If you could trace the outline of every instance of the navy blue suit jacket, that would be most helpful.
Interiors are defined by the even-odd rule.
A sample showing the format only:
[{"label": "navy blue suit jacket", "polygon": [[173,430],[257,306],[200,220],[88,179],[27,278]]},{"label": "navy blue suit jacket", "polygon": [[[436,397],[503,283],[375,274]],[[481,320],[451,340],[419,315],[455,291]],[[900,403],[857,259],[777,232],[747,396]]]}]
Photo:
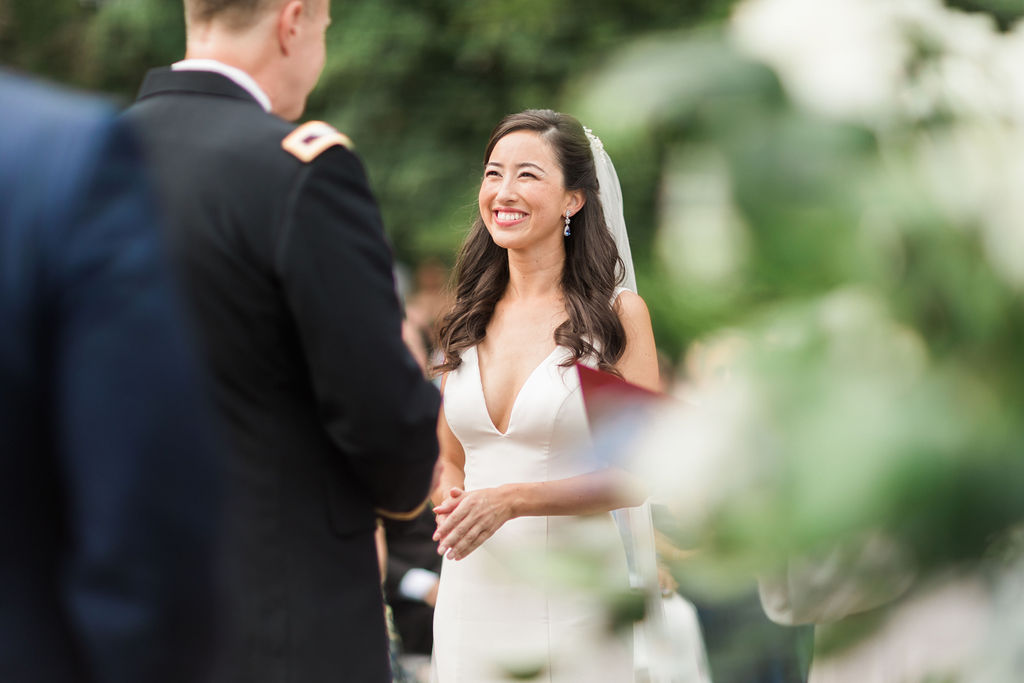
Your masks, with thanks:
[{"label": "navy blue suit jacket", "polygon": [[218,474],[206,436],[198,377],[159,241],[157,224],[130,137],[105,104],[56,91],[0,70],[0,416],[0,681],[190,682],[202,679],[211,659],[215,574],[213,530],[217,525]]}]

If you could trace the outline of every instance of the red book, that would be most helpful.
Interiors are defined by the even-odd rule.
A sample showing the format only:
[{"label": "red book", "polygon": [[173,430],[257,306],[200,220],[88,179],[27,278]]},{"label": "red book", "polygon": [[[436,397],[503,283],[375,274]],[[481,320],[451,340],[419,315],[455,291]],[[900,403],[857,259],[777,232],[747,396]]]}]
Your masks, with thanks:
[{"label": "red book", "polygon": [[613,374],[591,368],[577,362],[576,367],[579,376],[584,404],[588,419],[592,426],[608,423],[618,415],[633,409],[643,409],[667,398],[665,394],[653,391],[631,383]]}]

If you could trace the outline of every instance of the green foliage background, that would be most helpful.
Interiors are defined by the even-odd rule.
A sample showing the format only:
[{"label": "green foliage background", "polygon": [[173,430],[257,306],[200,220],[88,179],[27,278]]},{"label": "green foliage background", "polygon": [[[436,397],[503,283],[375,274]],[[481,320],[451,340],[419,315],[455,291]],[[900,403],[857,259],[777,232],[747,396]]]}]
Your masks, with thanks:
[{"label": "green foliage background", "polygon": [[[326,120],[351,136],[365,161],[399,260],[411,265],[432,256],[450,264],[474,214],[482,151],[491,128],[505,114],[534,106],[574,112],[565,94],[572,84],[601,66],[607,56],[628,41],[652,32],[689,27],[725,17],[734,0],[690,0],[681,3],[646,0],[596,2],[580,0],[332,0],[332,23],[328,36],[328,62],[304,117]],[[0,62],[64,83],[109,94],[121,104],[129,103],[147,68],[178,60],[184,52],[182,0],[0,0]],[[641,281],[649,280],[659,162],[657,139],[652,138],[612,151],[622,180],[628,220]],[[656,332],[672,350],[680,347],[683,335],[664,327]]]},{"label": "green foliage background", "polygon": [[[418,0],[331,0],[333,23],[328,34],[328,61],[319,84],[311,97],[305,117],[326,120],[353,137],[366,164],[399,260],[411,265],[431,256],[450,264],[473,215],[482,150],[492,126],[505,114],[531,107],[554,108],[576,114],[580,95],[573,87],[601,68],[609,56],[639,38],[716,22],[726,17],[736,0]],[[0,63],[70,85],[107,94],[127,106],[148,67],[178,60],[185,52],[182,0],[0,0]],[[665,138],[653,128],[644,135],[633,135],[621,144],[606,140],[620,174],[641,290],[651,307],[659,345],[675,356],[707,320],[691,323],[692,310],[681,316],[678,295],[661,286],[665,278],[652,257]],[[949,0],[950,4],[989,11],[1005,24],[1024,13],[1015,0]]]}]

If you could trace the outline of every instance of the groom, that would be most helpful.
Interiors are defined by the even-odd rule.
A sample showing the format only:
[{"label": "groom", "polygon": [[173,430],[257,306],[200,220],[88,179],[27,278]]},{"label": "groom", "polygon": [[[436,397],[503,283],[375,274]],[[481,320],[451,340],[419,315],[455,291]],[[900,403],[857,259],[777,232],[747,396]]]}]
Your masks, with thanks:
[{"label": "groom", "polygon": [[400,335],[401,315],[392,277],[392,255],[362,166],[346,137],[321,122],[295,126],[323,66],[330,0],[186,0],[187,59],[148,74],[126,118],[139,129],[171,225],[169,240],[205,353],[222,422],[229,490],[225,535],[229,628],[218,680],[237,682],[389,681],[386,635],[373,534],[376,516],[413,517],[426,499],[437,454],[435,431],[440,399],[405,348]]}]

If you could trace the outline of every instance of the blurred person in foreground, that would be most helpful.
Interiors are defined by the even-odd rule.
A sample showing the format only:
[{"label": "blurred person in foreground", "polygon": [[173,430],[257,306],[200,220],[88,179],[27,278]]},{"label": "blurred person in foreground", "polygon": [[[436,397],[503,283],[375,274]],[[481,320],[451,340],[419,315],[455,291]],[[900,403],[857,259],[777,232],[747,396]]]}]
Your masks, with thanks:
[{"label": "blurred person in foreground", "polygon": [[120,683],[204,681],[209,673],[215,641],[216,538],[220,485],[193,354],[161,244],[158,222],[134,143],[109,106],[85,97],[61,92],[0,70],[0,307],[0,595],[0,681]]},{"label": "blurred person in foreground", "polygon": [[531,110],[507,116],[496,126],[486,147],[477,218],[458,258],[456,303],[440,329],[445,402],[439,425],[444,473],[436,493],[439,551],[445,555],[435,611],[434,646],[435,680],[445,683],[505,680],[498,663],[516,667],[536,661],[545,681],[633,681],[632,637],[623,642],[605,638],[606,615],[594,597],[526,584],[495,568],[506,554],[541,567],[557,562],[556,550],[578,532],[578,516],[591,514],[592,530],[609,553],[599,568],[621,590],[628,586],[626,556],[610,510],[643,502],[622,471],[583,458],[590,436],[575,363],[582,361],[654,390],[659,382],[653,333],[646,305],[635,292],[618,182],[603,146],[572,117],[548,110]]},{"label": "blurred person in foreground", "polygon": [[443,317],[451,308],[454,302],[451,291],[448,287],[449,270],[440,260],[429,258],[417,266],[415,273],[415,289],[407,300],[406,311],[407,320],[421,341],[427,358],[426,366],[432,366],[443,361],[438,349],[438,327]]},{"label": "blurred person in foreground", "polygon": [[[710,599],[706,596],[690,594],[686,596],[695,604],[706,648],[712,679],[717,683],[806,683],[812,659],[814,631],[811,625],[786,624],[765,612],[759,592],[758,579],[751,575],[748,585],[728,598]],[[746,337],[728,329],[711,338],[694,341],[688,348],[684,358],[686,384],[681,387],[681,396],[699,410],[699,389],[731,382],[736,358],[749,346]],[[656,520],[669,529],[674,525],[669,508],[660,508]],[[685,583],[686,559],[682,557],[672,564]]]},{"label": "blurred person in foreground", "polygon": [[383,603],[374,540],[376,516],[413,517],[426,500],[438,451],[435,430],[440,399],[404,346],[391,252],[364,170],[346,137],[320,121],[294,125],[323,67],[330,0],[186,0],[187,59],[149,72],[126,118],[139,128],[169,217],[170,242],[201,336],[229,446],[226,548],[230,594],[228,645],[219,669],[219,681],[386,681],[390,679]]}]

